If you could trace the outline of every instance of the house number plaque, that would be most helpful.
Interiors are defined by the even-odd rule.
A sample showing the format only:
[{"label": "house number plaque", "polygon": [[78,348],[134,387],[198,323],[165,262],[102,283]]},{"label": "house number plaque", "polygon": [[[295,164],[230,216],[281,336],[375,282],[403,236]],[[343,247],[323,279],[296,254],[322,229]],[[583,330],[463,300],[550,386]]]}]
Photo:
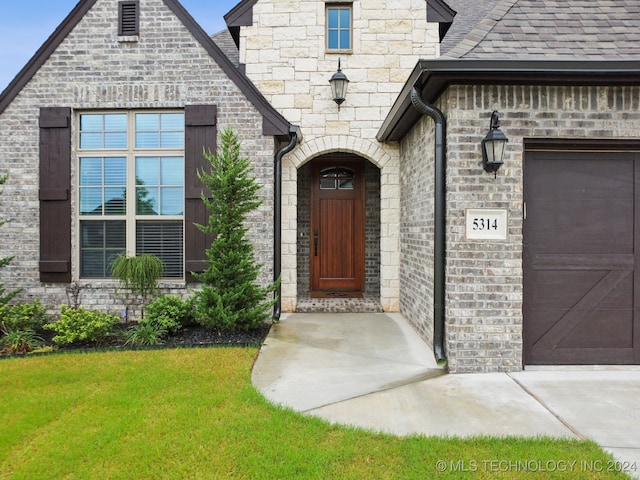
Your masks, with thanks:
[{"label": "house number plaque", "polygon": [[466,212],[466,238],[472,240],[482,239],[493,240],[506,240],[507,236],[507,209],[468,209]]}]

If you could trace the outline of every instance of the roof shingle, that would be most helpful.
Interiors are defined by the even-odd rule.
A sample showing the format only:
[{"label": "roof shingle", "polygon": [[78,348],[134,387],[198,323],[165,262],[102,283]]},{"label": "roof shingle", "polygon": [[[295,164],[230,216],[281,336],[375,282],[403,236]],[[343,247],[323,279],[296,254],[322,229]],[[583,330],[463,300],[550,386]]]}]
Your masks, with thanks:
[{"label": "roof shingle", "polygon": [[460,58],[526,59],[560,58],[583,59],[640,59],[640,2],[635,0],[519,0],[499,0],[485,18],[476,24],[474,29],[454,47],[444,53],[447,57]]}]

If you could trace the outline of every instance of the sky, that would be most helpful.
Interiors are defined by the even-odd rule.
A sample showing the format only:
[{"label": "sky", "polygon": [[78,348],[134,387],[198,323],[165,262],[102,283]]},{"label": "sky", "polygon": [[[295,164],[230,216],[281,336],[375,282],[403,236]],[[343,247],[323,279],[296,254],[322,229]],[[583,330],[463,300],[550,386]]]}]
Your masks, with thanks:
[{"label": "sky", "polygon": [[[2,92],[10,82],[75,6],[80,0],[0,0],[0,92]],[[223,16],[231,10],[241,0],[178,0],[208,33],[215,33],[225,28]]]}]

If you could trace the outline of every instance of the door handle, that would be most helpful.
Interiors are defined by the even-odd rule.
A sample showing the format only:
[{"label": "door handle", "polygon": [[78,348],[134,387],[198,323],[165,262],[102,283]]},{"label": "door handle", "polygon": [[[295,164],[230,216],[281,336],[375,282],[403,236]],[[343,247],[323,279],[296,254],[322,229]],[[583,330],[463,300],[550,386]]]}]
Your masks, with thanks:
[{"label": "door handle", "polygon": [[319,233],[317,229],[315,230],[314,231],[314,256],[318,257],[318,237]]}]

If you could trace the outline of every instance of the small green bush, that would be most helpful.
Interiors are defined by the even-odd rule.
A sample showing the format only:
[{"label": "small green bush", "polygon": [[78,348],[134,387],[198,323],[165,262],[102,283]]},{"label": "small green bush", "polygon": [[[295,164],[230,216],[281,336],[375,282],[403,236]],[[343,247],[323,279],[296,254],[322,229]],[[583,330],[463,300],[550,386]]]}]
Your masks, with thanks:
[{"label": "small green bush", "polygon": [[61,317],[58,321],[45,325],[44,328],[53,331],[59,335],[53,337],[54,344],[63,345],[79,342],[88,342],[95,343],[105,339],[112,331],[115,324],[119,322],[119,317],[115,315],[99,311],[90,311],[83,308],[73,309],[62,304],[62,310]]},{"label": "small green bush", "polygon": [[7,330],[30,330],[37,331],[41,329],[50,319],[46,312],[46,309],[40,303],[38,299],[31,303],[19,303],[15,305],[0,305],[0,322],[4,324]]},{"label": "small green bush", "polygon": [[173,295],[163,295],[153,300],[145,309],[145,317],[140,320],[139,324],[153,325],[164,329],[170,333],[175,333],[180,330],[186,325],[194,324],[194,305],[192,299],[184,300],[180,297]]},{"label": "small green bush", "polygon": [[156,325],[140,323],[128,329],[126,337],[125,345],[131,345],[135,346],[146,345],[156,345],[162,343],[164,335],[166,335],[166,330]]}]

